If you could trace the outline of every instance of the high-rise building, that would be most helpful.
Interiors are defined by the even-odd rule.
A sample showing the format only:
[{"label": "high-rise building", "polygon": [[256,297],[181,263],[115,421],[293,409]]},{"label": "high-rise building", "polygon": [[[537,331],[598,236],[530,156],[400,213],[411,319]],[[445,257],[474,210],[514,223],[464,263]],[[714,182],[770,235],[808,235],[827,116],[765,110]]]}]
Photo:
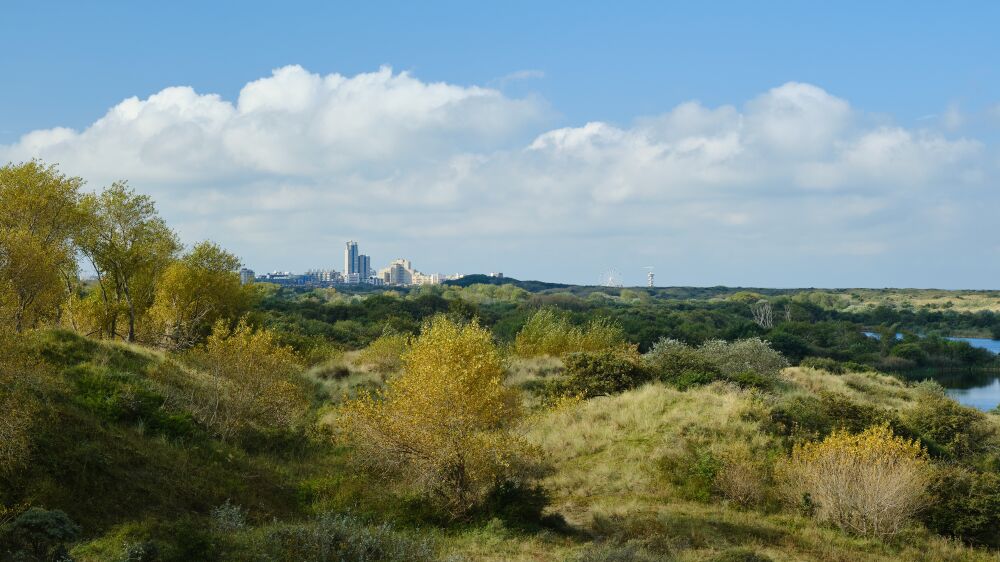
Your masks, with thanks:
[{"label": "high-rise building", "polygon": [[240,280],[241,284],[246,285],[254,282],[255,278],[255,273],[253,270],[246,268],[241,268],[239,272]]},{"label": "high-rise building", "polygon": [[346,243],[345,254],[345,262],[344,271],[345,277],[350,275],[359,273],[358,252],[358,246],[357,242],[351,240]]},{"label": "high-rise building", "polygon": [[371,275],[370,258],[368,255],[360,254],[357,257],[357,272],[363,283]]}]

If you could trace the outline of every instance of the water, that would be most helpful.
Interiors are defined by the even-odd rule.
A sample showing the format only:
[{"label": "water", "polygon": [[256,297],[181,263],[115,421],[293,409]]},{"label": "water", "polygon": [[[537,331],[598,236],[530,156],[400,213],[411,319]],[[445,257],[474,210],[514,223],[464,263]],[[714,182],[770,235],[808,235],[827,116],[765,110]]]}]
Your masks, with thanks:
[{"label": "water", "polygon": [[[966,384],[958,385],[945,385],[947,394],[960,403],[969,406],[986,411],[991,410],[1000,404],[1000,375],[993,374],[991,375],[975,377],[975,381],[966,381]],[[1000,340],[994,340],[982,338],[967,338],[951,337],[950,340],[967,342],[973,347],[986,349],[1000,355]],[[970,382],[973,386],[967,386]]]},{"label": "water", "polygon": [[[1000,375],[993,373],[986,373],[979,372],[965,376],[943,376],[937,379],[945,388],[947,394],[961,404],[985,411],[989,411],[1000,405]],[[954,341],[966,341],[970,346],[988,350],[996,354],[1000,354],[1000,340],[980,338],[948,337]],[[864,332],[867,336],[879,339],[879,334],[872,332]],[[897,339],[902,339],[902,334],[897,334]]]},{"label": "water", "polygon": [[986,349],[996,354],[1000,354],[1000,340],[995,340],[983,338],[973,338],[949,337],[948,339],[955,341],[964,341],[969,343],[973,347]]}]

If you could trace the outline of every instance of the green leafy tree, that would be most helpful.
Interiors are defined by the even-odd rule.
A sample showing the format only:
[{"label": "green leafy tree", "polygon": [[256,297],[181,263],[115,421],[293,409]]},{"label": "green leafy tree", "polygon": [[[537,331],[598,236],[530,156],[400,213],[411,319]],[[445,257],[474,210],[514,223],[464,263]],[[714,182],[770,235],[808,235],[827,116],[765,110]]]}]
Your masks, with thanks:
[{"label": "green leafy tree", "polygon": [[90,217],[79,239],[80,247],[90,260],[98,278],[102,308],[101,331],[111,337],[121,336],[119,329],[119,316],[124,315],[127,323],[124,338],[131,342],[136,340],[138,321],[153,304],[157,279],[172,261],[180,246],[175,234],[158,215],[152,199],[148,196],[138,194],[124,182],[116,182],[97,196],[85,197],[84,205]]},{"label": "green leafy tree", "polygon": [[168,266],[158,281],[153,304],[149,312],[153,325],[167,347],[181,349],[190,347],[207,336],[215,322],[221,319],[232,320],[239,317],[247,308],[250,302],[250,293],[241,285],[237,271],[241,264],[240,259],[214,243],[206,241],[194,246],[190,252]]},{"label": "green leafy tree", "polygon": [[76,264],[72,240],[79,230],[83,221],[83,213],[80,206],[82,180],[61,175],[55,166],[48,166],[36,161],[16,165],[10,164],[0,168],[0,312],[4,318],[9,318],[17,331],[37,325],[38,321],[56,316],[76,277]]}]

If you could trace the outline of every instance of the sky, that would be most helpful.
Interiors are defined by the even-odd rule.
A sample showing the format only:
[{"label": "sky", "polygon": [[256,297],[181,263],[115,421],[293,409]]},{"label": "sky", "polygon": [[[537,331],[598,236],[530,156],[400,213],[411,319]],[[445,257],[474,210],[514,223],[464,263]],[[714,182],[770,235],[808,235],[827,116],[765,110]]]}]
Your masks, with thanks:
[{"label": "sky", "polygon": [[232,250],[256,271],[342,268],[344,241],[354,238],[378,268],[401,256],[425,272],[502,272],[515,278],[593,284],[614,269],[628,285],[642,285],[649,266],[661,286],[875,287],[1000,288],[1000,184],[1000,33],[1000,4],[989,2],[698,2],[239,2],[24,2],[6,1],[0,28],[0,163],[40,158],[97,190],[120,178],[155,198],[160,211],[186,244],[209,238]]}]

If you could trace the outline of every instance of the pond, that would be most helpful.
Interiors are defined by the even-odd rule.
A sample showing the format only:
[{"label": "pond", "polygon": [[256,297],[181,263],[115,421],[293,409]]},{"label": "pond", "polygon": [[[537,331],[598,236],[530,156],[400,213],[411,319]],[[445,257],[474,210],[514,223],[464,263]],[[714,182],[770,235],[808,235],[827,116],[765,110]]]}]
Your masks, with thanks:
[{"label": "pond", "polygon": [[[947,394],[962,404],[986,411],[991,410],[1000,404],[1000,373],[993,373],[988,374],[980,373],[973,377],[950,384],[941,381],[945,387]],[[968,342],[971,346],[986,349],[1000,355],[1000,340],[994,340],[982,338],[963,338],[953,337],[948,339]]]},{"label": "pond", "polygon": [[[972,371],[967,373],[950,373],[932,377],[945,387],[947,394],[960,403],[964,405],[976,408],[987,412],[1000,405],[1000,372],[992,371]],[[996,354],[1000,354],[1000,340],[981,338],[949,337],[952,341],[966,341],[970,346],[988,350]],[[879,334],[872,332],[864,332],[867,336],[879,339]],[[902,339],[902,334],[897,334],[897,338]]]}]

